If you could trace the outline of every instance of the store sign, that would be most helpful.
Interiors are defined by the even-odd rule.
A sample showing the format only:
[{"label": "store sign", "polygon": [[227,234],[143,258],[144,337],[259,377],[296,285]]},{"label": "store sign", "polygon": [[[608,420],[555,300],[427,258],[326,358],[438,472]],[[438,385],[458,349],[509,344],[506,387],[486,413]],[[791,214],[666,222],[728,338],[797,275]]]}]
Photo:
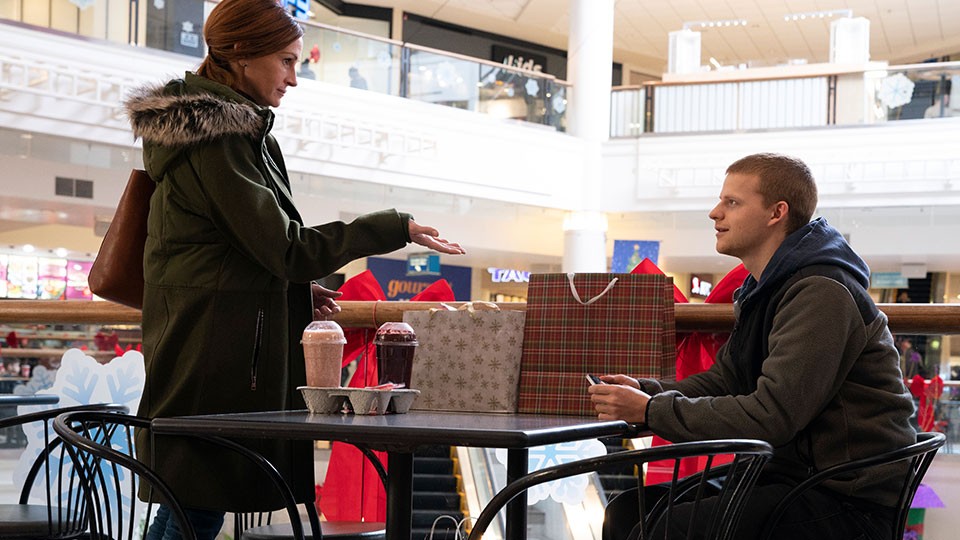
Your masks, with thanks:
[{"label": "store sign", "polygon": [[413,254],[408,256],[407,261],[407,265],[406,276],[418,276],[423,275],[436,276],[440,276],[440,267],[439,254]]},{"label": "store sign", "polygon": [[155,0],[147,4],[146,17],[146,43],[148,47],[199,57],[204,55],[201,32],[204,22],[204,2],[189,2],[181,1],[175,2]]},{"label": "store sign", "polygon": [[507,283],[511,282],[520,283],[525,283],[529,282],[531,272],[508,269],[503,269],[490,267],[486,270],[491,274],[491,281],[494,283]]},{"label": "store sign", "polygon": [[706,297],[710,294],[713,284],[713,276],[709,274],[698,275],[696,274],[691,277],[691,296]]},{"label": "store sign", "polygon": [[310,0],[286,0],[286,4],[290,9],[292,14],[297,18],[303,20],[309,20]]},{"label": "store sign", "polygon": [[71,300],[77,299],[88,300],[92,299],[92,293],[89,288],[88,277],[92,266],[92,262],[84,261],[77,261],[69,260],[67,263],[67,278],[65,295],[66,299]]},{"label": "store sign", "polygon": [[542,72],[545,70],[546,62],[545,56],[498,45],[492,45],[492,60],[506,65],[531,71]]},{"label": "store sign", "polygon": [[440,265],[439,275],[433,276],[408,276],[406,272],[408,263],[403,260],[389,259],[377,257],[367,257],[367,269],[371,271],[385,294],[387,300],[407,300],[424,290],[439,279],[445,279],[453,290],[455,299],[465,301],[471,299],[472,269],[468,267],[449,265]]},{"label": "store sign", "polygon": [[908,278],[897,272],[892,272],[890,273],[873,273],[870,278],[870,284],[871,288],[908,288]]},{"label": "store sign", "polygon": [[660,241],[630,240],[614,240],[614,245],[613,256],[611,262],[611,273],[629,273],[639,264],[645,259],[649,259],[654,265],[658,264],[658,260]]}]

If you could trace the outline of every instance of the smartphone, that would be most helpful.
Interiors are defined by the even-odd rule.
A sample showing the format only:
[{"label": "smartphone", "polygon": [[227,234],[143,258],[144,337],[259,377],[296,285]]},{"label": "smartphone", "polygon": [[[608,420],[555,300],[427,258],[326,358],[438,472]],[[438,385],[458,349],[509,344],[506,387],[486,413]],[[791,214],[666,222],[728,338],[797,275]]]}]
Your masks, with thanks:
[{"label": "smartphone", "polygon": [[585,376],[590,385],[601,384],[608,384],[600,379],[598,376],[587,374]]}]

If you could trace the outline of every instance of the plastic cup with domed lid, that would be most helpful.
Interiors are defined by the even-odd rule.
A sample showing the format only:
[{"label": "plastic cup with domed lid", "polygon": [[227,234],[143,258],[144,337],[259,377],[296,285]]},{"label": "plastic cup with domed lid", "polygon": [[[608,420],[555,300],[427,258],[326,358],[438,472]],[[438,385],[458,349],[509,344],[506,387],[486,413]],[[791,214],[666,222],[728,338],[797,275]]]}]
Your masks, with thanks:
[{"label": "plastic cup with domed lid", "polygon": [[378,376],[378,384],[394,383],[399,384],[404,384],[406,388],[410,388],[414,354],[418,343],[415,332],[409,324],[401,322],[387,322],[380,326],[375,336],[374,342],[376,349]]},{"label": "plastic cup with domed lid", "polygon": [[313,321],[304,330],[301,341],[304,351],[307,385],[312,387],[333,388],[340,387],[340,383],[343,347],[346,342],[342,328],[335,321]]}]

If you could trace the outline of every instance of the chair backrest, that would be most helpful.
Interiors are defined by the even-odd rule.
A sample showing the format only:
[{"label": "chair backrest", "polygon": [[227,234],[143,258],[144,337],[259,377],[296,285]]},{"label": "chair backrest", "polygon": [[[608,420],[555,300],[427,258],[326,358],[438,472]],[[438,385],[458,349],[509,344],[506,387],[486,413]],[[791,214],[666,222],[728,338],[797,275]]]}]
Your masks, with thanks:
[{"label": "chair backrest", "polygon": [[[154,502],[160,500],[169,507],[179,526],[183,539],[190,540],[196,539],[194,529],[172,491],[153,470],[134,457],[134,429],[150,429],[150,419],[120,414],[80,411],[59,415],[54,421],[54,429],[63,440],[76,463],[80,464],[78,471],[90,514],[89,521],[91,537],[118,540],[131,540],[144,537]],[[151,494],[147,503],[140,502],[137,495],[140,482],[146,482]]]},{"label": "chair backrest", "polygon": [[[99,535],[116,540],[129,540],[146,535],[148,521],[142,517],[150,516],[154,502],[161,502],[169,507],[179,526],[183,539],[190,540],[196,538],[194,529],[173,491],[152,468],[136,459],[134,444],[134,430],[150,430],[150,419],[122,414],[106,414],[82,411],[60,415],[53,422],[54,429],[81,465],[79,472],[90,510],[90,528],[94,538]],[[288,518],[291,523],[293,539],[304,540],[303,529],[292,492],[275,467],[259,454],[234,441],[205,433],[194,433],[191,437],[224,447],[241,455],[270,479],[284,500]],[[146,482],[148,501],[144,503],[138,502],[138,482]],[[311,517],[312,530],[319,531],[319,521],[314,511]]]},{"label": "chair backrest", "polygon": [[[30,501],[39,497],[46,507],[47,532],[41,536],[47,539],[76,538],[87,530],[88,507],[82,493],[78,471],[61,439],[51,429],[55,417],[66,412],[101,411],[127,412],[126,406],[113,404],[91,404],[77,406],[56,408],[0,419],[0,429],[37,423],[41,424],[43,442],[42,447],[27,472],[21,490],[18,504],[24,508],[31,506]],[[33,493],[36,487],[42,488],[42,494]],[[2,524],[6,526],[17,526],[12,521]],[[35,536],[40,531],[32,531]],[[0,533],[4,530],[0,525]]]},{"label": "chair backrest", "polygon": [[[247,513],[234,513],[234,539],[239,540],[244,537],[244,532],[250,529],[268,526],[272,525],[273,512],[247,512]],[[355,446],[369,461],[377,473],[382,485],[385,491],[387,486],[387,471],[383,464],[373,451],[363,446]],[[316,500],[312,504],[303,505],[308,518],[313,538],[321,538],[328,535],[323,535],[317,504]],[[296,534],[290,534],[291,539]]]},{"label": "chair backrest", "polygon": [[[648,504],[644,496],[644,475],[637,476],[641,520],[632,531],[631,538],[687,538],[692,530],[704,531],[704,538],[722,540],[731,539],[745,502],[764,464],[773,454],[773,449],[768,443],[757,440],[732,439],[682,443],[666,446],[621,452],[559,465],[534,472],[510,483],[491,500],[478,517],[469,536],[469,540],[479,540],[499,511],[514,497],[525,490],[543,483],[607,468],[632,464],[639,466],[653,461],[672,461],[674,465],[674,478],[661,498]],[[707,457],[707,470],[685,479],[677,479],[681,460],[690,457]],[[711,467],[717,455],[732,455],[732,462],[721,467]]]},{"label": "chair backrest", "polygon": [[765,523],[761,538],[766,539],[772,538],[773,530],[789,506],[809,490],[838,475],[907,460],[910,464],[902,481],[896,507],[897,514],[893,530],[893,540],[901,540],[912,501],[923,477],[939,449],[945,444],[946,438],[943,433],[927,432],[917,434],[917,442],[900,449],[870,457],[846,462],[831,467],[817,473],[793,488],[775,508]]}]

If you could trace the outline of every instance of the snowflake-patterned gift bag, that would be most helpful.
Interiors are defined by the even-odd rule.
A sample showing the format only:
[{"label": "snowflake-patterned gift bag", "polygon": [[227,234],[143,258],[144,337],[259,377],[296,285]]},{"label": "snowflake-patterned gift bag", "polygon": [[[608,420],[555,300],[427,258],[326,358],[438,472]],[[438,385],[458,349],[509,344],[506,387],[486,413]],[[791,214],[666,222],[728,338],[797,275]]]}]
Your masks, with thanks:
[{"label": "snowflake-patterned gift bag", "polygon": [[407,311],[403,320],[414,328],[419,344],[414,357],[411,386],[421,392],[412,409],[445,410],[484,412],[516,412],[524,321],[524,313],[520,311],[442,311]]}]

